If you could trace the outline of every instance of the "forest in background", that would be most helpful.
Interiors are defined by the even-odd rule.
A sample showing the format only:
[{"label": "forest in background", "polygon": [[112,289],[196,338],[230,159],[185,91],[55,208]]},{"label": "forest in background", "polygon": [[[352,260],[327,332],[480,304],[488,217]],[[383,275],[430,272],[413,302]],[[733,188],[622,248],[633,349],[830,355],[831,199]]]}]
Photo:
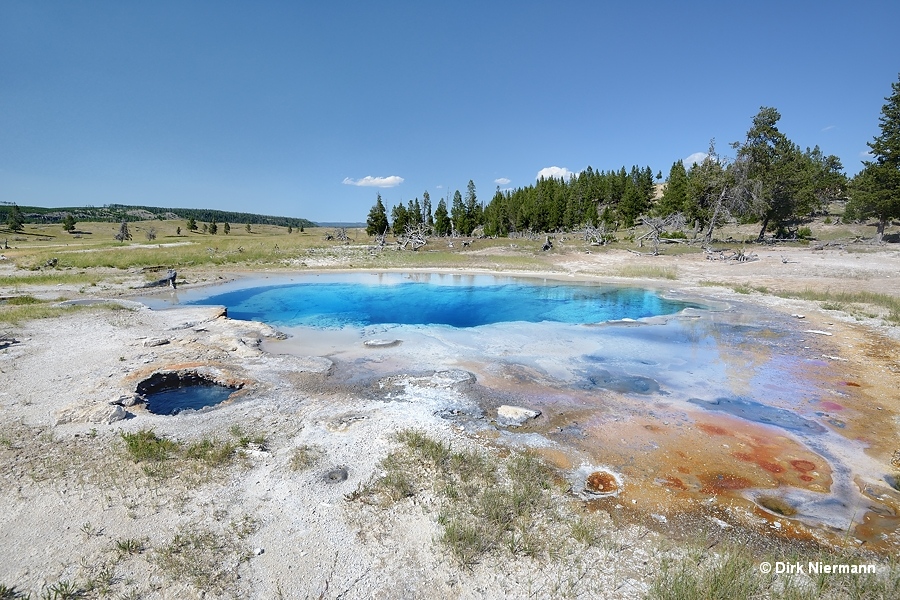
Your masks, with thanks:
[{"label": "forest in background", "polygon": [[610,232],[645,223],[670,235],[711,240],[715,229],[727,222],[759,223],[758,242],[768,234],[777,239],[796,238],[801,223],[825,211],[831,202],[846,201],[845,220],[877,219],[877,239],[881,239],[887,222],[900,216],[900,79],[880,112],[881,134],[868,144],[871,158],[854,178],[848,178],[838,157],[824,154],[818,146],[802,149],[777,128],[781,114],[773,107],[761,107],[742,142],[731,143],[732,157],[721,155],[712,139],[705,159],[687,167],[679,160],[673,164],[664,183],[661,171],[654,176],[649,166],[603,171],[589,167],[567,179],[541,178],[535,184],[510,190],[497,189],[488,204],[479,201],[471,179],[464,198],[458,189],[450,199],[441,198],[433,212],[429,195],[393,206],[389,215],[379,193],[366,221],[368,235],[408,235],[413,232],[443,236],[500,236],[571,231],[590,227]]}]

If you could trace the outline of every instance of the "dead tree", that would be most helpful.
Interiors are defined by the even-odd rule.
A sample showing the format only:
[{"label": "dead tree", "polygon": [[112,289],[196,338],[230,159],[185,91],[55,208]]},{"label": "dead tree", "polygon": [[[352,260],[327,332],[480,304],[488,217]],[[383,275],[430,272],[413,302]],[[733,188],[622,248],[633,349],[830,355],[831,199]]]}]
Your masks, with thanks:
[{"label": "dead tree", "polygon": [[173,289],[177,289],[176,278],[178,273],[173,269],[169,269],[166,276],[155,281],[148,283],[141,287],[147,288],[156,287],[166,287],[170,284]]},{"label": "dead tree", "polygon": [[642,247],[643,240],[648,240],[652,245],[653,251],[650,253],[655,256],[659,254],[659,245],[662,234],[669,230],[680,230],[684,228],[686,222],[682,213],[674,213],[664,217],[653,217],[645,216],[641,217],[644,225],[648,226],[649,230],[646,234],[638,238],[639,243]]},{"label": "dead tree", "polygon": [[592,246],[604,246],[612,240],[613,236],[607,230],[605,223],[601,223],[599,227],[596,227],[592,225],[586,225],[582,233],[583,239]]},{"label": "dead tree", "polygon": [[410,245],[412,250],[416,251],[421,247],[427,245],[427,238],[430,233],[430,229],[426,224],[419,223],[414,226],[410,224],[405,225],[404,233],[397,238],[398,249],[405,249]]}]

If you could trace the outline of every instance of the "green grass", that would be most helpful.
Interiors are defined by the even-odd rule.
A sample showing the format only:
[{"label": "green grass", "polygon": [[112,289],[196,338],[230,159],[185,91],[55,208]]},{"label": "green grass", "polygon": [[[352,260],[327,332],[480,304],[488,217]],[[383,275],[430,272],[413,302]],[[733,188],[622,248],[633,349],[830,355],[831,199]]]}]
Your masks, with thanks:
[{"label": "green grass", "polygon": [[120,433],[121,437],[124,441],[126,450],[128,454],[134,462],[160,462],[170,459],[181,448],[177,442],[159,436],[151,430],[143,429],[134,433]]},{"label": "green grass", "polygon": [[116,551],[120,557],[142,553],[145,549],[145,541],[137,538],[124,538],[116,541],[115,546]]},{"label": "green grass", "polygon": [[202,440],[189,444],[184,451],[184,456],[189,459],[198,460],[210,466],[223,466],[231,463],[235,455],[236,447],[234,443],[228,442],[222,442],[215,438],[203,438]]},{"label": "green grass", "polygon": [[233,442],[204,437],[197,441],[184,445],[164,437],[159,436],[151,430],[144,429],[134,433],[120,433],[125,445],[126,454],[136,463],[143,463],[145,473],[151,476],[166,476],[174,470],[162,464],[177,459],[193,465],[202,465],[213,468],[226,466],[232,463],[239,445]]}]

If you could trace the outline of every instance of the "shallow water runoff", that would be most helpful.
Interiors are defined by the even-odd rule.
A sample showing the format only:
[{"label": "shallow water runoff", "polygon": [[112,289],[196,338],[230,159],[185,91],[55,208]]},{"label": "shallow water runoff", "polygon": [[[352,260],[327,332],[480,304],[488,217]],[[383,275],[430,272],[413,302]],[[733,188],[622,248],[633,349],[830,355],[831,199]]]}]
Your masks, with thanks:
[{"label": "shallow water runoff", "polygon": [[[810,335],[791,317],[747,303],[729,305],[667,291],[556,279],[426,273],[348,273],[277,276],[239,281],[211,288],[178,292],[155,307],[169,303],[225,305],[231,318],[263,321],[289,334],[289,339],[265,344],[267,352],[328,357],[336,365],[330,378],[337,385],[369,386],[377,394],[379,381],[399,375],[423,375],[455,369],[473,373],[476,382],[463,392],[478,409],[448,406],[441,414],[472,434],[496,442],[533,449],[567,475],[575,493],[600,509],[653,517],[658,524],[695,523],[724,527],[732,520],[779,536],[857,540],[874,548],[897,543],[900,497],[887,474],[866,455],[866,425],[857,409],[869,400],[828,356],[837,353],[822,336]],[[513,405],[540,411],[540,416],[513,427],[497,417],[500,405]],[[590,482],[604,478],[617,482],[613,490],[592,496]]]}]

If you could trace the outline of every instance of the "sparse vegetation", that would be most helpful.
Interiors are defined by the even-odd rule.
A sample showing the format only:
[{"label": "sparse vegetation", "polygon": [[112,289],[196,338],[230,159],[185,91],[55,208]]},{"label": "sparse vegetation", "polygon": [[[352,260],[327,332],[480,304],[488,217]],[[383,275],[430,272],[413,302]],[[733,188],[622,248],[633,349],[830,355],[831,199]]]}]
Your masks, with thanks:
[{"label": "sparse vegetation", "polygon": [[0,583],[0,600],[26,600],[31,596],[19,590],[14,586],[10,587]]},{"label": "sparse vegetation", "polygon": [[661,267],[649,265],[651,266],[629,266],[619,267],[614,273],[615,276],[633,278],[646,278],[661,279],[676,280],[678,276],[676,268]]},{"label": "sparse vegetation", "polygon": [[124,441],[127,452],[134,462],[160,462],[168,459],[180,449],[179,444],[171,440],[159,436],[151,430],[143,429],[134,433],[121,433],[121,437]]},{"label": "sparse vegetation", "polygon": [[[746,548],[731,546],[714,551],[706,550],[691,552],[677,560],[663,559],[659,573],[652,583],[648,597],[652,600],[750,600],[761,598],[772,600],[816,600],[820,598],[841,599],[883,599],[900,597],[900,568],[894,560],[880,565],[877,573],[853,574],[838,573],[816,574],[807,572],[809,562],[833,565],[877,564],[873,557],[861,557],[857,555],[824,553],[816,555],[772,556],[756,557]],[[798,563],[805,567],[802,574],[764,573],[760,566],[763,562],[773,567],[778,561],[792,565]]]},{"label": "sparse vegetation", "polygon": [[137,538],[124,538],[116,541],[115,548],[120,557],[130,555],[138,554],[144,551],[145,547],[145,541]]},{"label": "sparse vegetation", "polygon": [[307,445],[302,445],[295,448],[292,453],[290,463],[290,469],[293,471],[303,471],[315,465],[319,457],[319,450],[313,446]]},{"label": "sparse vegetation", "polygon": [[520,453],[502,461],[482,451],[468,450],[453,452],[449,446],[417,430],[402,430],[396,437],[403,445],[402,450],[389,454],[380,464],[381,474],[355,493],[348,496],[348,500],[370,499],[382,505],[397,502],[417,494],[421,490],[436,496],[440,506],[438,521],[442,528],[441,543],[461,565],[470,565],[486,553],[499,551],[536,556],[548,552],[551,546],[560,542],[556,536],[549,534],[548,523],[559,522],[560,518],[553,504],[553,472],[530,453]]},{"label": "sparse vegetation", "polygon": [[187,444],[182,444],[158,435],[151,430],[144,429],[134,433],[124,433],[120,434],[125,443],[126,452],[135,463],[140,463],[143,472],[150,477],[161,478],[166,477],[178,471],[177,467],[181,465],[188,467],[188,473],[198,465],[213,468],[223,467],[232,464],[238,447],[247,447],[240,443],[221,440],[215,437],[205,437]]},{"label": "sparse vegetation", "polygon": [[199,441],[191,443],[184,451],[184,456],[190,459],[199,460],[210,466],[221,466],[229,464],[232,460],[235,453],[236,447],[234,443],[220,441],[215,438],[204,438]]}]

